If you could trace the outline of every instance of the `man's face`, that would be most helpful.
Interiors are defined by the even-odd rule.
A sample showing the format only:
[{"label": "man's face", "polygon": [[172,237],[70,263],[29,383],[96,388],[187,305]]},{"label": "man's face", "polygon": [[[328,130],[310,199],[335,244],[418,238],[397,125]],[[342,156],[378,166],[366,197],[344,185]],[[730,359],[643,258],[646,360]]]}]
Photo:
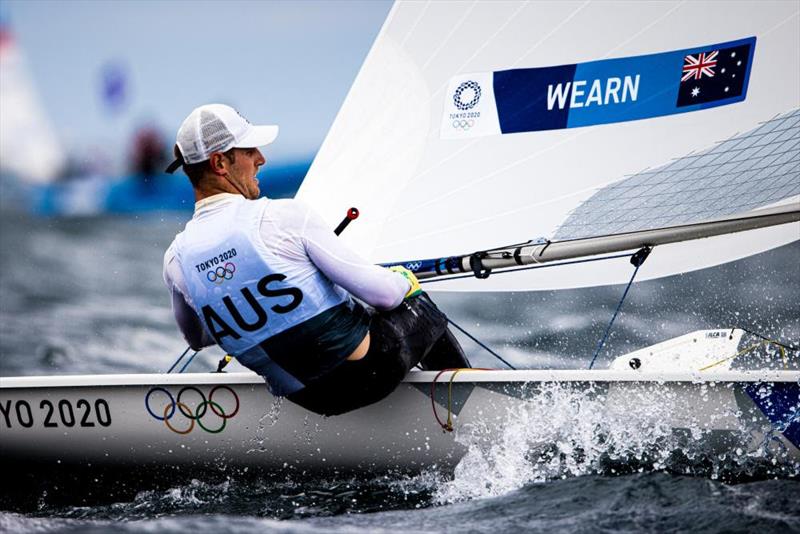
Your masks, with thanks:
[{"label": "man's face", "polygon": [[258,173],[259,167],[265,164],[266,160],[258,148],[242,148],[240,149],[234,149],[235,156],[233,161],[228,168],[229,172],[228,176],[231,181],[239,185],[242,191],[246,193],[246,197],[250,199],[257,199],[260,192],[256,175]]}]

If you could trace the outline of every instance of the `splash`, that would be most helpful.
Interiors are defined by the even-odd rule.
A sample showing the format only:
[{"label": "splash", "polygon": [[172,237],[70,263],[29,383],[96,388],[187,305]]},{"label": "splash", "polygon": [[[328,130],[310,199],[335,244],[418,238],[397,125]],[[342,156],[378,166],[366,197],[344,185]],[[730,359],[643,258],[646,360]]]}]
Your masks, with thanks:
[{"label": "splash", "polygon": [[254,446],[247,451],[247,454],[256,453],[268,453],[269,449],[265,443],[267,441],[266,428],[275,426],[278,423],[280,416],[284,397],[274,397],[269,409],[260,417],[255,431],[251,440]]},{"label": "splash", "polygon": [[[709,384],[676,385],[631,383],[620,387],[579,389],[568,384],[544,384],[536,395],[508,410],[501,433],[496,433],[496,425],[466,424],[457,429],[456,440],[467,447],[467,452],[456,467],[452,479],[440,483],[434,493],[434,501],[439,504],[504,495],[529,484],[594,474],[613,475],[650,471],[661,471],[728,480],[800,475],[800,464],[786,456],[785,447],[776,446],[768,431],[763,433],[744,423],[739,410],[719,400],[733,397],[733,392],[728,386]],[[690,387],[694,394],[686,395]]]}]

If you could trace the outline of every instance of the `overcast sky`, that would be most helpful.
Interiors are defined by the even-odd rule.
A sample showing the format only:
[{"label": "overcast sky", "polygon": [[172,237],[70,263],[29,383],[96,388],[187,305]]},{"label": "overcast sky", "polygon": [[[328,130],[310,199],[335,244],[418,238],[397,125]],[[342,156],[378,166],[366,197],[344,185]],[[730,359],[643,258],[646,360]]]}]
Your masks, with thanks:
[{"label": "overcast sky", "polygon": [[[161,128],[172,144],[179,123],[197,105],[212,102],[230,103],[253,122],[280,124],[281,135],[270,151],[274,163],[312,156],[318,149],[391,6],[391,0],[259,1],[74,1],[4,0],[0,14],[24,53],[44,108],[65,145],[81,153],[105,146],[109,157],[117,161],[124,156],[135,127],[151,121]],[[109,72],[122,72],[124,96],[117,108],[102,93],[114,84],[103,81]]]}]

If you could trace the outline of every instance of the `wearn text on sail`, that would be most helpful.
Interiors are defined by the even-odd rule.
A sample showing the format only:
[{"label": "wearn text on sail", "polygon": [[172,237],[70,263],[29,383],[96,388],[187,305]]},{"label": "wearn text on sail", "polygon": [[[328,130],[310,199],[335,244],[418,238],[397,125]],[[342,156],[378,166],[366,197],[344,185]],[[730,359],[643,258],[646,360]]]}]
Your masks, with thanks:
[{"label": "wearn text on sail", "polygon": [[576,80],[568,82],[548,85],[547,109],[552,111],[557,105],[558,109],[588,107],[594,105],[603,105],[623,103],[636,101],[638,97],[640,74],[633,76],[627,75],[622,78],[616,77],[610,77],[604,80],[599,79],[591,80]]}]

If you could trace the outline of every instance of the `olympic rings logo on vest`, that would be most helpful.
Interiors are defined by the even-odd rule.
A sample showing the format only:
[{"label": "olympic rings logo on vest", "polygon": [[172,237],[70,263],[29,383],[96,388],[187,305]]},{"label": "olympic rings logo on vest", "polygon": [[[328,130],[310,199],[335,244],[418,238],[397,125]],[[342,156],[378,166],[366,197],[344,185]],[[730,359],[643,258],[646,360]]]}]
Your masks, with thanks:
[{"label": "olympic rings logo on vest", "polygon": [[226,262],[224,266],[220,266],[213,270],[207,272],[207,279],[211,282],[216,283],[217,285],[221,284],[226,280],[231,280],[236,270],[235,264],[231,262]]},{"label": "olympic rings logo on vest", "polygon": [[[206,432],[214,434],[222,432],[225,428],[228,420],[234,417],[240,409],[240,400],[235,391],[227,385],[218,385],[211,389],[207,399],[202,390],[194,386],[185,386],[181,388],[177,395],[173,397],[172,393],[164,387],[152,387],[145,396],[145,406],[148,413],[157,420],[162,421],[172,432],[183,435],[189,434],[197,425]],[[215,400],[214,395],[223,390],[230,394],[224,403],[221,399]],[[157,400],[159,396],[164,398],[163,410]],[[183,419],[183,424],[175,424],[179,415]],[[223,404],[229,408],[224,409]],[[160,394],[154,397],[156,393]]]}]

